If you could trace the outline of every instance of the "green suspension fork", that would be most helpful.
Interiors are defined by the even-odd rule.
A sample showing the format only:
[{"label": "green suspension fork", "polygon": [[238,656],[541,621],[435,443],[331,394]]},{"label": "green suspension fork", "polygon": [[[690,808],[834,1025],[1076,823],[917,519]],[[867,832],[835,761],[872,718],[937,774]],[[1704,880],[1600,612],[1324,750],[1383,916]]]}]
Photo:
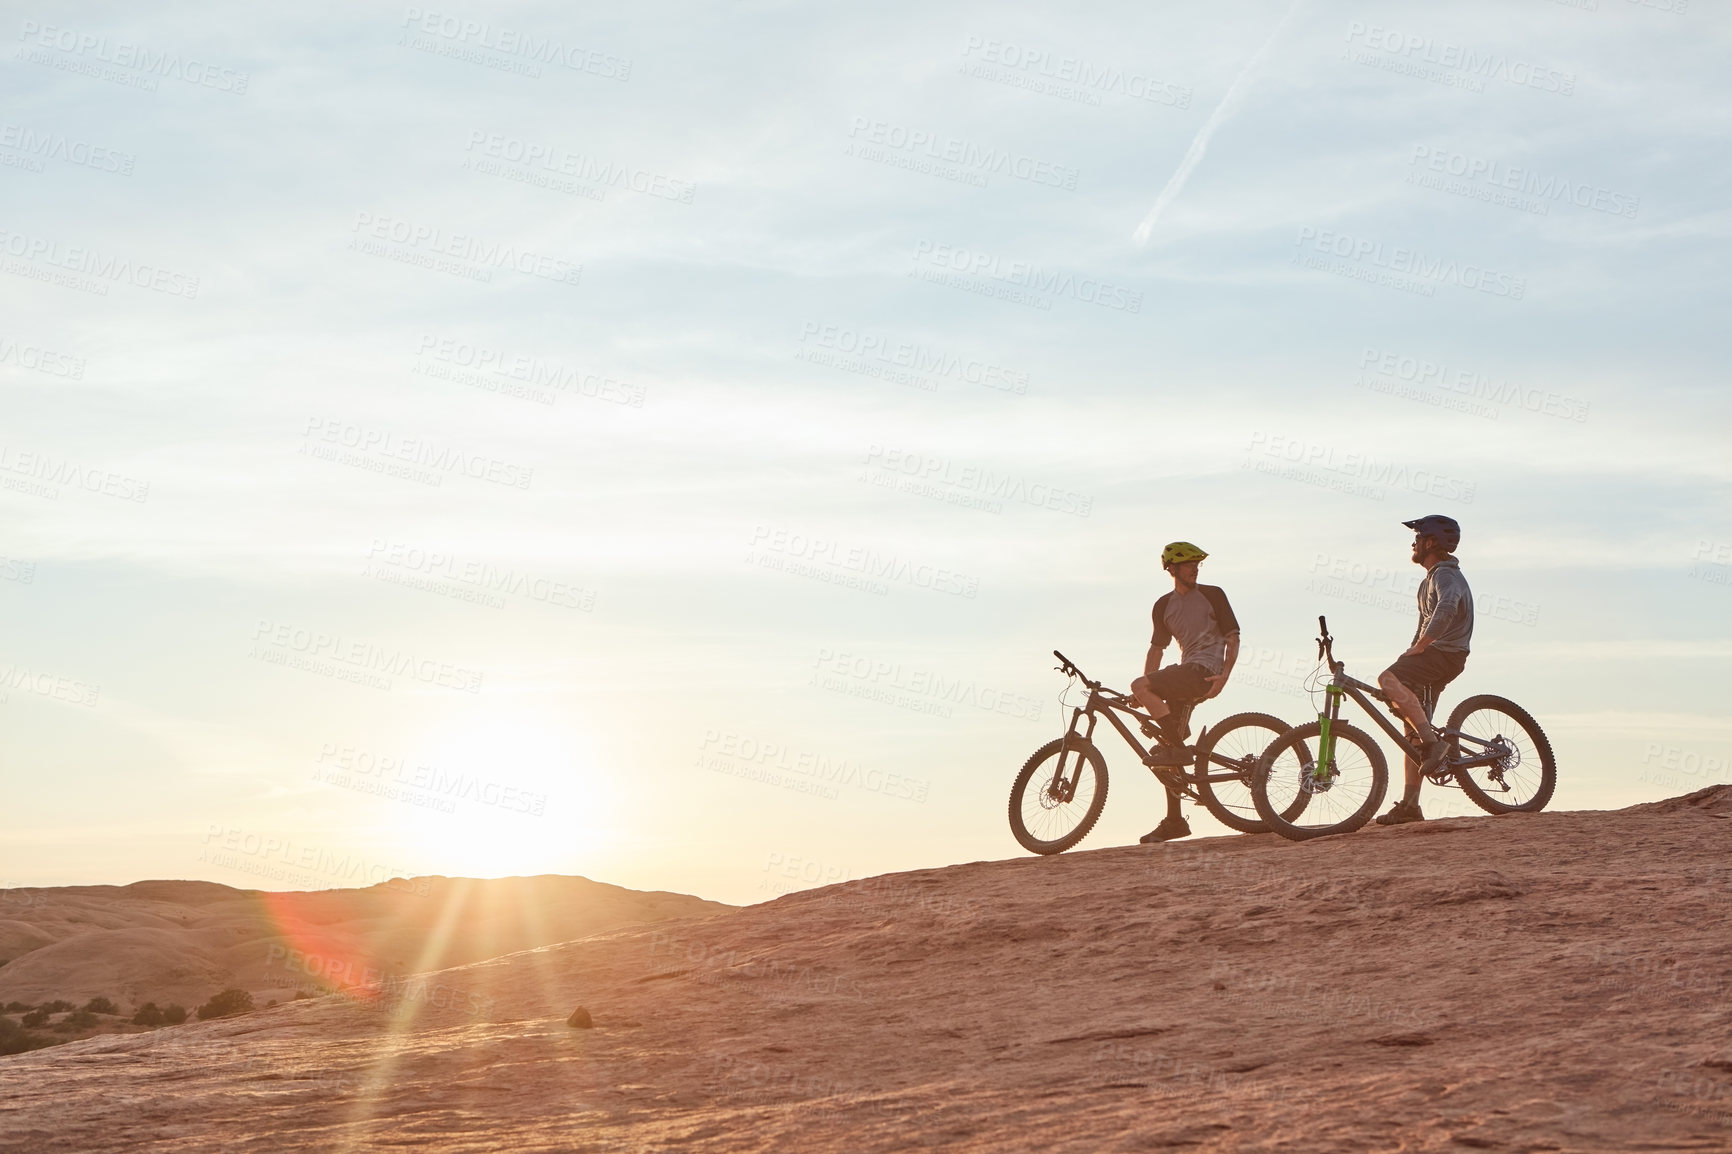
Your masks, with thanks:
[{"label": "green suspension fork", "polygon": [[1327,782],[1334,759],[1335,736],[1333,730],[1333,721],[1338,714],[1343,690],[1340,686],[1330,685],[1326,690],[1328,695],[1326,709],[1319,714],[1320,733],[1319,754],[1312,771],[1315,780]]}]

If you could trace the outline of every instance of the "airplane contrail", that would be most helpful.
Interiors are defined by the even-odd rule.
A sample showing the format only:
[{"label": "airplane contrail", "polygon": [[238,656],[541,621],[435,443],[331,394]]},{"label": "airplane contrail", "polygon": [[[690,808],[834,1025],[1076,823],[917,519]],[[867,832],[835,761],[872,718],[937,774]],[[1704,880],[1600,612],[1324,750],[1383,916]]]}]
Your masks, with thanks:
[{"label": "airplane contrail", "polygon": [[1162,190],[1150,211],[1135,231],[1133,238],[1139,246],[1146,243],[1155,224],[1164,210],[1183,188],[1192,172],[1202,158],[1214,133],[1234,110],[1242,92],[1259,68],[1270,49],[1301,5],[1302,0],[1294,0],[1287,12],[1231,84],[1220,102],[1196,134],[1178,168]]}]

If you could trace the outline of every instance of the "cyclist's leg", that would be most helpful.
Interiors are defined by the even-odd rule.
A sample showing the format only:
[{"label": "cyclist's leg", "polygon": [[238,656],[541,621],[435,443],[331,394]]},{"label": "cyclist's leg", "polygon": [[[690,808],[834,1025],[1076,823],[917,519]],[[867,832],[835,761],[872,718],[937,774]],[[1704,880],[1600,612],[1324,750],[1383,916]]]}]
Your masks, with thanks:
[{"label": "cyclist's leg", "polygon": [[1181,796],[1174,786],[1166,785],[1167,813],[1158,826],[1138,840],[1144,844],[1163,842],[1189,836],[1191,831],[1181,812]]},{"label": "cyclist's leg", "polygon": [[[1429,693],[1431,688],[1423,664],[1424,653],[1413,657],[1403,656],[1379,675],[1378,682],[1398,716],[1404,721],[1408,734],[1418,736],[1420,745],[1429,749],[1437,739],[1429,719],[1429,714],[1420,698],[1420,693]],[[1420,762],[1409,753],[1404,758],[1404,803],[1417,804],[1423,779]]]},{"label": "cyclist's leg", "polygon": [[1170,707],[1165,699],[1153,690],[1149,676],[1135,678],[1131,684],[1131,694],[1140,706],[1153,718],[1158,720],[1170,713]]},{"label": "cyclist's leg", "polygon": [[1191,703],[1207,694],[1210,687],[1202,667],[1194,664],[1179,664],[1165,667],[1153,675],[1138,678],[1132,682],[1132,695],[1157,720],[1167,717],[1186,703]]},{"label": "cyclist's leg", "polygon": [[1175,683],[1175,675],[1180,666],[1170,665],[1153,674],[1137,678],[1131,684],[1131,694],[1151,717],[1157,720],[1167,716],[1172,711],[1172,701],[1180,695],[1181,687]]}]

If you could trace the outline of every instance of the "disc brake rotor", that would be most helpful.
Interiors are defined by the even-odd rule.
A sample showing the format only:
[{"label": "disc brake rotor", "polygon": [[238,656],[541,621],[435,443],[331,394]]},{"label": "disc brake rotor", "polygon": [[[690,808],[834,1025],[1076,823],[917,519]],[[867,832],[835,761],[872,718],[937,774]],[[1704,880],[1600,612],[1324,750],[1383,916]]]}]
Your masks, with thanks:
[{"label": "disc brake rotor", "polygon": [[1328,792],[1332,787],[1339,772],[1332,769],[1326,777],[1318,778],[1315,763],[1308,763],[1301,766],[1299,786],[1300,792],[1309,795],[1315,795]]}]

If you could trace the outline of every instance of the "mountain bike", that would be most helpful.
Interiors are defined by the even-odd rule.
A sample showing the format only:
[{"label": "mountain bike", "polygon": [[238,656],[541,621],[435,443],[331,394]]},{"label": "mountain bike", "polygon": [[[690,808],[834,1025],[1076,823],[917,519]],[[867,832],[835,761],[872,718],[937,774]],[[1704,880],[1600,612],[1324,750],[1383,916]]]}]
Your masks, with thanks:
[{"label": "mountain bike", "polygon": [[[1089,679],[1061,653],[1055,650],[1059,670],[1088,688],[1086,703],[1072,707],[1067,733],[1035,751],[1017,775],[1009,797],[1009,821],[1014,837],[1024,848],[1041,855],[1057,854],[1078,844],[1094,826],[1105,805],[1109,778],[1104,757],[1092,740],[1098,718],[1104,716],[1161,783],[1202,804],[1222,823],[1241,832],[1266,832],[1267,824],[1257,815],[1249,782],[1264,748],[1289,729],[1282,720],[1263,713],[1238,713],[1199,734],[1195,745],[1186,745],[1155,725],[1130,696]],[[1155,744],[1145,749],[1119,715],[1137,720],[1142,734],[1155,738]],[[1177,724],[1183,727],[1195,702],[1173,703]]]},{"label": "mountain bike", "polygon": [[[1357,830],[1375,813],[1387,790],[1388,771],[1382,750],[1370,734],[1339,718],[1343,697],[1356,701],[1407,757],[1423,762],[1423,748],[1371,702],[1390,703],[1382,689],[1351,677],[1334,654],[1325,618],[1319,616],[1318,660],[1331,671],[1318,720],[1295,727],[1267,746],[1252,777],[1252,795],[1257,813],[1270,829],[1294,841]],[[1556,785],[1556,762],[1547,737],[1529,713],[1506,698],[1481,693],[1459,702],[1438,734],[1448,745],[1448,757],[1427,779],[1438,786],[1458,785],[1477,806],[1493,814],[1540,811],[1550,800]],[[1429,715],[1435,704],[1426,693],[1420,700]]]}]

